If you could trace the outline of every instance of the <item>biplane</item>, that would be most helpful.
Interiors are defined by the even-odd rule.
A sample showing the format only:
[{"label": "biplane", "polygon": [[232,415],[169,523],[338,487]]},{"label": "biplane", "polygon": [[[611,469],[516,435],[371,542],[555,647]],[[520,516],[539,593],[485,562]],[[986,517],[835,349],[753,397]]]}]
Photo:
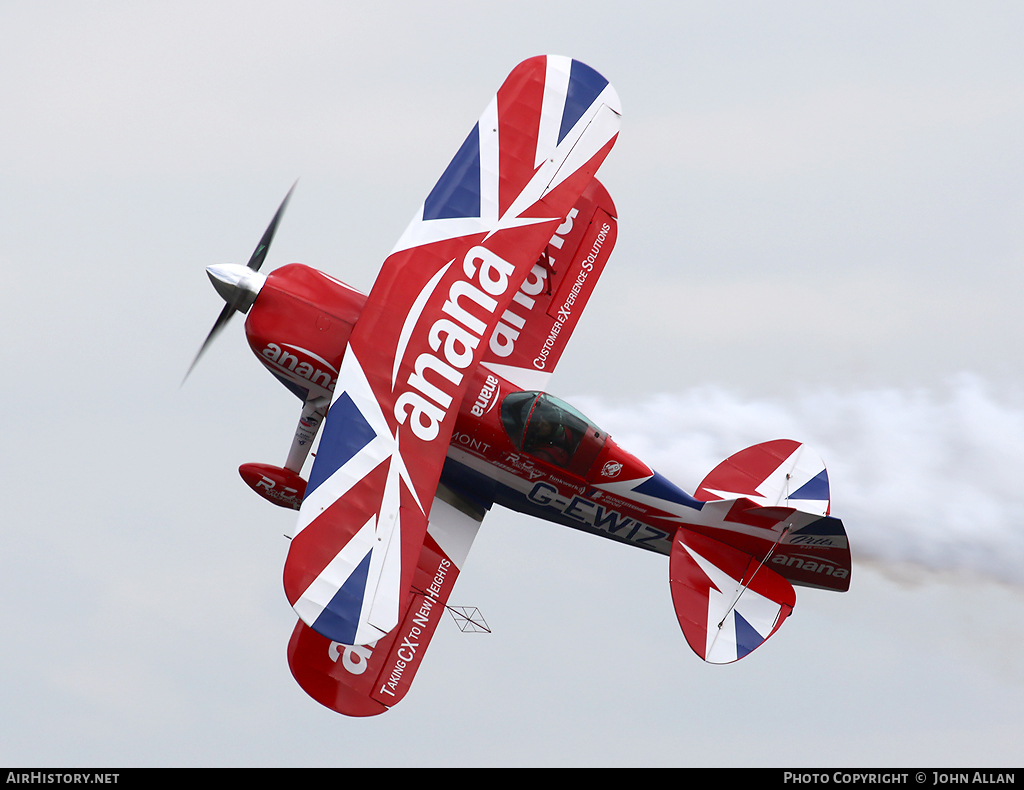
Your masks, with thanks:
[{"label": "biplane", "polygon": [[[401,700],[410,687],[485,515],[496,505],[669,557],[670,594],[687,643],[705,662],[730,663],[749,654],[777,630],[795,606],[794,584],[844,592],[850,584],[851,558],[843,523],[830,515],[828,472],[815,452],[793,440],[773,440],[740,451],[714,469],[691,496],[624,449],[584,414],[545,390],[609,257],[617,235],[616,207],[595,174],[617,140],[622,110],[615,90],[598,72],[578,60],[546,55],[527,60],[511,71],[383,264],[368,296],[305,264],[287,264],[265,275],[259,272],[288,199],[287,195],[247,265],[214,265],[207,272],[226,303],[195,361],[235,312],[246,313],[245,336],[257,359],[303,403],[285,465],[245,464],[238,470],[249,487],[273,504],[299,511],[283,571],[284,592],[298,617],[288,648],[289,667],[301,687],[321,704],[351,717],[380,714]],[[307,481],[300,474],[320,433]]]}]

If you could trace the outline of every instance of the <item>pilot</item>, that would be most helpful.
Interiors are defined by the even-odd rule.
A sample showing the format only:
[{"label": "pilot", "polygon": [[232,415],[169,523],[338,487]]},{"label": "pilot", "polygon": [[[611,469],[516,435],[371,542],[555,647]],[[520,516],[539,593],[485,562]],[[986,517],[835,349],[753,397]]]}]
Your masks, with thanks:
[{"label": "pilot", "polygon": [[569,450],[573,445],[574,434],[564,424],[552,422],[544,417],[537,417],[530,425],[530,447],[529,452],[540,459],[564,468],[568,463],[570,456]]}]

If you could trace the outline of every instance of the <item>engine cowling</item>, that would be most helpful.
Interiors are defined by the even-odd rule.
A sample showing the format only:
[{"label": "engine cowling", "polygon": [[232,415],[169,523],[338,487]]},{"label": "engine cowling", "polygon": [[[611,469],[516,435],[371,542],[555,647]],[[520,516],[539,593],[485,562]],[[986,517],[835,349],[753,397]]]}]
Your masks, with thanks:
[{"label": "engine cowling", "polygon": [[364,294],[317,270],[301,264],[289,264],[269,273],[248,313],[245,325],[247,340],[253,352],[265,367],[291,391],[303,400],[330,396],[334,388],[350,334],[367,298]]}]

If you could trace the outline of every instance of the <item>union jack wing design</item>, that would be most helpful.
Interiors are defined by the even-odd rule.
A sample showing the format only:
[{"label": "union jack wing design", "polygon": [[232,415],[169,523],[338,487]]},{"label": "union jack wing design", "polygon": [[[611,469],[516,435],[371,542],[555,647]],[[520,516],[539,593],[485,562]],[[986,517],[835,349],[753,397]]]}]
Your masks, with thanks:
[{"label": "union jack wing design", "polygon": [[430,523],[418,562],[414,581],[406,595],[410,603],[401,625],[379,640],[366,646],[344,646],[313,631],[301,620],[296,624],[288,649],[289,665],[296,680],[315,699],[334,710],[352,716],[367,716],[382,713],[402,699],[409,688],[442,615],[483,517],[483,507],[441,484],[430,517]]},{"label": "union jack wing design", "polygon": [[426,532],[428,517],[460,404],[492,333],[548,242],[588,185],[616,139],[620,115],[618,97],[605,79],[588,66],[567,58],[548,56],[525,60],[505,81],[384,264],[351,335],[285,567],[284,582],[287,597],[302,620],[325,638],[347,645],[366,645],[389,633],[400,621]]}]

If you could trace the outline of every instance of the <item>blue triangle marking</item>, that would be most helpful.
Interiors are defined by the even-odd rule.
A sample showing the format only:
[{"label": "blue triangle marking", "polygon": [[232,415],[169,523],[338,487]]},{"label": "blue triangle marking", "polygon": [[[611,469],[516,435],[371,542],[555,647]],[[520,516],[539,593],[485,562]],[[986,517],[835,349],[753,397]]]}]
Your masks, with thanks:
[{"label": "blue triangle marking", "polygon": [[747,655],[763,643],[764,639],[738,612],[734,610],[736,640],[737,650],[737,659],[741,658]]},{"label": "blue triangle marking", "polygon": [[589,66],[573,59],[571,64],[570,77],[561,123],[558,139],[559,144],[604,89],[608,82],[605,78]]},{"label": "blue triangle marking", "polygon": [[429,220],[455,218],[480,217],[481,209],[479,122],[473,129],[425,200],[423,210],[423,220]]},{"label": "blue triangle marking", "polygon": [[634,488],[634,492],[686,506],[698,510],[702,509],[704,503],[697,500],[656,472],[653,476]]},{"label": "blue triangle marking", "polygon": [[807,482],[796,491],[789,494],[789,499],[818,500],[828,500],[830,492],[827,470],[823,469],[818,475]]},{"label": "blue triangle marking", "polygon": [[323,429],[323,433],[316,458],[311,471],[306,493],[308,495],[371,442],[377,435],[358,409],[347,392],[342,392],[331,406]]},{"label": "blue triangle marking", "polygon": [[315,631],[325,637],[339,643],[349,645],[354,642],[364,595],[372,551],[368,551],[364,558],[321,613],[312,626]]}]

